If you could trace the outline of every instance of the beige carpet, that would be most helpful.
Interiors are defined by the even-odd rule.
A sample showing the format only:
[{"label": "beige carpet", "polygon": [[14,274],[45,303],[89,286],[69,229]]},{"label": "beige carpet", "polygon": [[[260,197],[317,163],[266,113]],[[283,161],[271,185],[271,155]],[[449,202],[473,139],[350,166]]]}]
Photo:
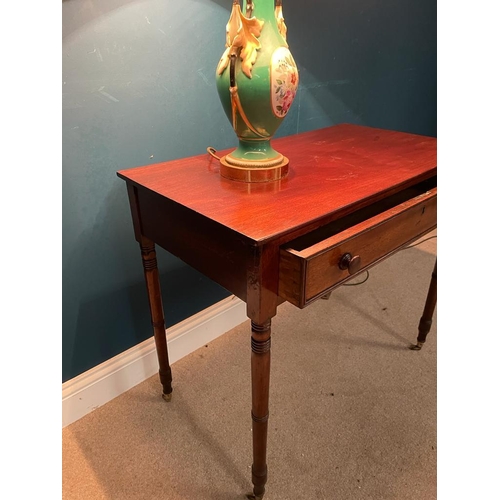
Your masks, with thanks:
[{"label": "beige carpet", "polygon": [[[421,352],[409,351],[408,346],[414,343],[436,255],[436,238],[415,247],[404,250],[371,269],[368,281],[360,286],[344,286],[334,291],[330,299],[317,301],[303,311],[284,303],[273,321],[273,330],[268,458],[269,476],[266,500],[324,499],[331,500],[432,500],[436,498],[436,315],[427,342]],[[63,430],[63,500],[157,500],[237,500],[251,491],[250,326],[248,321],[173,365],[174,391],[172,403],[164,403],[156,375]]]}]

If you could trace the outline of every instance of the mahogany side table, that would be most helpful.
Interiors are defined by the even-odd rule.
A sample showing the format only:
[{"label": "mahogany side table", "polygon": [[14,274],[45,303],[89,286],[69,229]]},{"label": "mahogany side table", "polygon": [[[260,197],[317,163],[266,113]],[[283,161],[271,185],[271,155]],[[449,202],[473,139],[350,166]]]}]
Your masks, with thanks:
[{"label": "mahogany side table", "polygon": [[[170,400],[172,393],[172,376],[168,358],[164,319],[155,249],[156,243],[246,302],[248,316],[251,321],[251,361],[253,448],[252,480],[255,498],[263,498],[267,476],[266,453],[267,442],[271,333],[271,319],[276,315],[278,305],[286,300],[302,308],[437,227],[437,159],[435,138],[361,126],[343,124],[274,140],[275,147],[291,161],[287,178],[267,183],[247,183],[225,179],[219,175],[219,161],[208,154],[119,171],[117,175],[126,181],[135,235],[141,249],[164,398]],[[415,351],[421,348],[429,331],[436,302],[437,271],[435,267],[420,325]]]}]

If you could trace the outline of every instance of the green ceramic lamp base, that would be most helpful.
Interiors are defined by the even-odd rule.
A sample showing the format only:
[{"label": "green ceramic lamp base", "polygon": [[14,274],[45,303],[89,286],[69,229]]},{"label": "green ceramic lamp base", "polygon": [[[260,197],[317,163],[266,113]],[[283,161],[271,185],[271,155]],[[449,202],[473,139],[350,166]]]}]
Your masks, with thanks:
[{"label": "green ceramic lamp base", "polygon": [[229,154],[220,159],[221,167],[220,172],[223,177],[244,182],[267,182],[280,179],[287,175],[289,160],[271,147],[269,140],[244,140],[240,139],[238,148]]}]

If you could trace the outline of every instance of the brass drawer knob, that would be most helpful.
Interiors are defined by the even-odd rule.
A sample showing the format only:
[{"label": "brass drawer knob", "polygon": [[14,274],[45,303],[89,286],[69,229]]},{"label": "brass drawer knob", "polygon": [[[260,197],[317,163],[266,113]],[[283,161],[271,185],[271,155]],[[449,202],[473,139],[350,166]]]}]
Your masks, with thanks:
[{"label": "brass drawer knob", "polygon": [[361,259],[359,255],[352,256],[350,253],[345,253],[341,258],[339,262],[339,268],[342,270],[348,270],[349,274],[354,274],[358,272],[361,267]]}]

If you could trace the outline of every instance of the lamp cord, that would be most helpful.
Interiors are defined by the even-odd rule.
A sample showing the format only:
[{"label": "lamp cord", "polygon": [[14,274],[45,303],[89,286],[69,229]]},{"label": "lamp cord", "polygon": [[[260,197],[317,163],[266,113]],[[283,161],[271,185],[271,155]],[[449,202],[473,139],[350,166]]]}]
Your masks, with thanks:
[{"label": "lamp cord", "polygon": [[210,155],[218,160],[220,160],[220,157],[215,154],[216,153],[216,149],[212,147],[207,147],[207,151]]},{"label": "lamp cord", "polygon": [[[341,286],[355,286],[360,285],[364,283],[368,280],[369,276],[369,272],[370,271],[366,270],[366,275],[364,279],[362,281],[354,283],[346,283]],[[437,238],[437,236],[430,236],[430,237],[411,245],[410,245],[400,250],[406,250],[410,248],[412,248],[421,244],[431,239]]]}]

